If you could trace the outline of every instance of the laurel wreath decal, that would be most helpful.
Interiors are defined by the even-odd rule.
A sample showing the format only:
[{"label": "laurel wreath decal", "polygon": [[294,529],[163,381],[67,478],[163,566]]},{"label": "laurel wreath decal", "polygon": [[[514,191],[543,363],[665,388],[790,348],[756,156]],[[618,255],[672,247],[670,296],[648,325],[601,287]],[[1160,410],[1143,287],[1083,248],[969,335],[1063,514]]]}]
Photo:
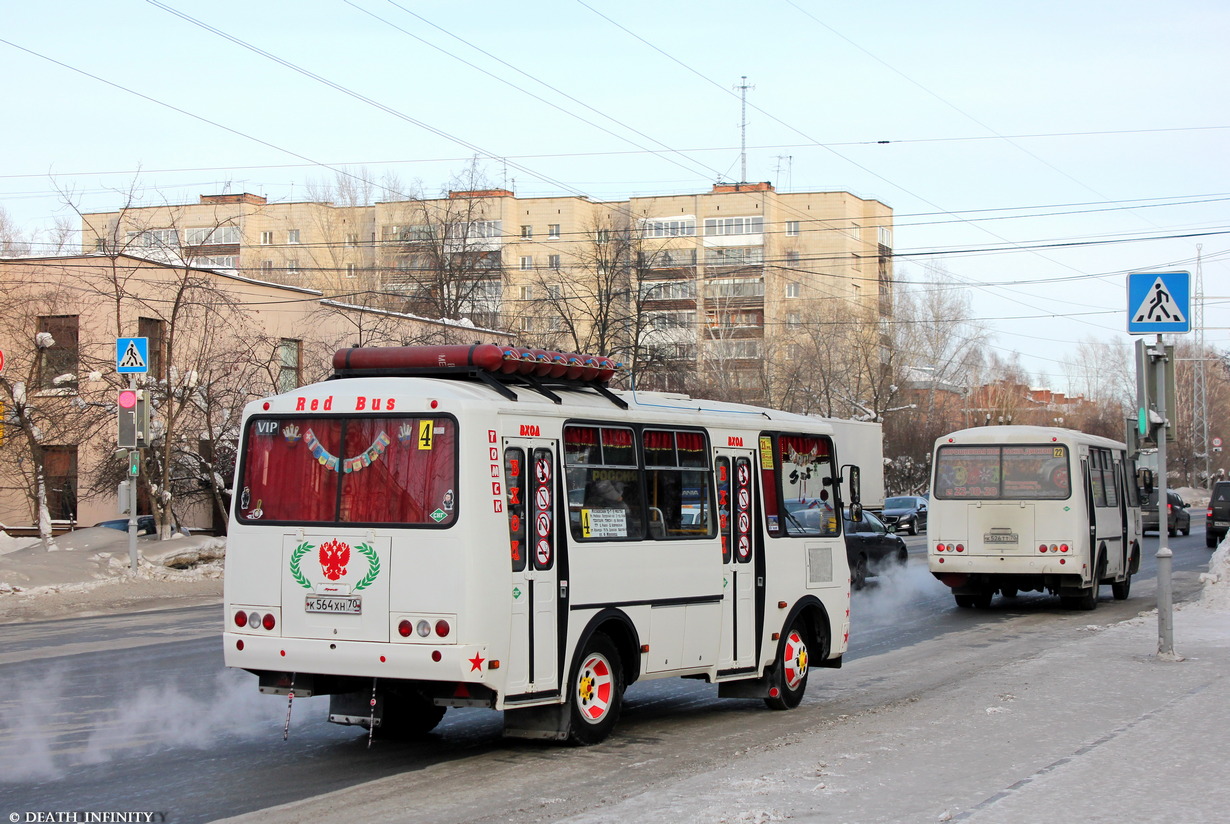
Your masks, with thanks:
[{"label": "laurel wreath decal", "polygon": [[[381,571],[381,567],[377,551],[366,542],[353,547],[369,561],[369,571],[354,586],[355,592],[364,589],[374,582]],[[303,556],[314,548],[313,544],[305,541],[296,547],[291,555],[289,563],[289,571],[296,583],[306,589],[312,589],[312,583],[302,572],[300,566]]]},{"label": "laurel wreath decal", "polygon": [[303,555],[313,548],[311,542],[303,542],[293,552],[290,559],[289,568],[291,575],[298,584],[307,589],[311,589],[313,584],[303,575],[300,569],[300,562]]},{"label": "laurel wreath decal", "polygon": [[380,572],[380,563],[375,549],[366,543],[356,545],[355,550],[362,554],[368,559],[369,565],[369,572],[353,587],[357,591],[365,588],[375,581]]}]

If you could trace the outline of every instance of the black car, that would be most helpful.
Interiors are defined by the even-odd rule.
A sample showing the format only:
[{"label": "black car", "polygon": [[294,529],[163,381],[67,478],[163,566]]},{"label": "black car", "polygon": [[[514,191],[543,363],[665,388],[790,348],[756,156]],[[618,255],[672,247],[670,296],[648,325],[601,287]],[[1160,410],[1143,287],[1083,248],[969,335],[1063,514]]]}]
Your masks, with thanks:
[{"label": "black car", "polygon": [[1206,533],[1206,544],[1208,548],[1215,548],[1225,537],[1230,527],[1230,481],[1220,481],[1214,483],[1207,512]]},{"label": "black car", "polygon": [[896,527],[896,532],[905,531],[912,535],[916,535],[926,530],[928,497],[924,496],[895,496],[886,499],[880,514],[885,524]]},{"label": "black car", "polygon": [[844,513],[845,542],[853,589],[862,589],[867,578],[893,566],[907,564],[909,552],[903,539],[871,512],[863,511],[861,521],[851,521],[849,508]]},{"label": "black car", "polygon": [[[1168,535],[1172,537],[1179,533],[1189,535],[1191,530],[1190,515],[1187,504],[1176,492],[1167,490],[1168,508],[1168,518],[1167,529]],[[1158,503],[1158,490],[1155,489],[1147,494],[1142,501],[1141,506],[1142,521],[1141,530],[1142,535],[1151,532],[1159,532]]]}]

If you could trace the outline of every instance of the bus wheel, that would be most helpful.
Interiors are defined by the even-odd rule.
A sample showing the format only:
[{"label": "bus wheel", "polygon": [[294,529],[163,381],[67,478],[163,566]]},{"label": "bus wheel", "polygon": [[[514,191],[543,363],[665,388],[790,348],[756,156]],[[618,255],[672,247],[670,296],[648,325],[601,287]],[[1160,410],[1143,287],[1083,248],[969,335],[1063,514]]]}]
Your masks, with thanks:
[{"label": "bus wheel", "polygon": [[973,605],[979,609],[986,609],[990,607],[994,594],[994,590],[981,590],[973,596]]},{"label": "bus wheel", "polygon": [[597,744],[609,736],[619,717],[622,704],[623,677],[619,653],[608,637],[601,633],[594,633],[575,662],[570,681],[571,722],[568,742],[579,745]]},{"label": "bus wheel", "polygon": [[411,694],[389,694],[385,696],[385,706],[381,724],[373,733],[377,737],[396,740],[420,737],[430,732],[439,724],[446,712],[446,707],[437,706],[430,700],[416,693]]},{"label": "bus wheel", "polygon": [[1131,585],[1131,574],[1130,572],[1125,574],[1124,580],[1112,582],[1112,595],[1115,600],[1126,600],[1129,596]]},{"label": "bus wheel", "polygon": [[780,642],[778,661],[771,677],[770,695],[763,700],[770,709],[779,710],[795,709],[800,703],[806,688],[809,672],[809,654],[806,632],[801,622],[797,618]]},{"label": "bus wheel", "polygon": [[954,597],[956,604],[959,608],[969,609],[974,607],[974,596],[967,594],[962,594],[954,593]]},{"label": "bus wheel", "polygon": [[1005,586],[1000,589],[1002,595],[1007,598],[1015,598],[1018,594],[1018,587]]}]

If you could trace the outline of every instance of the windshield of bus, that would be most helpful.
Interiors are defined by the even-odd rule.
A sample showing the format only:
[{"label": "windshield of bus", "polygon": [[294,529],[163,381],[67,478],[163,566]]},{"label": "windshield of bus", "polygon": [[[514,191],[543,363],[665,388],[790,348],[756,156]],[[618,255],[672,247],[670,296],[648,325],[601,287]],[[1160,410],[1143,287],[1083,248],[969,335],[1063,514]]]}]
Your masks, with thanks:
[{"label": "windshield of bus", "polygon": [[1026,500],[1067,499],[1071,494],[1068,448],[1058,444],[1030,445],[941,446],[936,460],[933,496],[940,499]]},{"label": "windshield of bus", "polygon": [[369,417],[357,418],[293,416],[281,418],[261,417],[248,420],[235,506],[235,517],[243,523],[384,524],[415,526],[449,526],[456,513],[456,423],[444,417]]}]

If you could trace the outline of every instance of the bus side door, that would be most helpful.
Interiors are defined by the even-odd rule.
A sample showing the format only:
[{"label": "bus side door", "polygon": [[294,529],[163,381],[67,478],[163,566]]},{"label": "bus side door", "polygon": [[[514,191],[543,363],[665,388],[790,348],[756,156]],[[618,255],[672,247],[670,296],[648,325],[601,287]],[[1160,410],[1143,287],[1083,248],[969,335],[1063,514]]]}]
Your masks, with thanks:
[{"label": "bus side door", "polygon": [[560,587],[558,555],[561,531],[567,526],[558,522],[557,513],[566,511],[557,507],[555,499],[560,486],[556,474],[556,443],[504,438],[504,479],[508,525],[511,599],[510,638],[505,690],[511,696],[558,692],[558,636]]},{"label": "bus side door", "polygon": [[753,471],[754,451],[719,450],[715,463],[718,500],[718,524],[723,564],[723,582],[722,633],[719,657],[719,670],[754,668],[756,655],[757,601],[757,543],[754,539],[754,504],[757,473]]}]

